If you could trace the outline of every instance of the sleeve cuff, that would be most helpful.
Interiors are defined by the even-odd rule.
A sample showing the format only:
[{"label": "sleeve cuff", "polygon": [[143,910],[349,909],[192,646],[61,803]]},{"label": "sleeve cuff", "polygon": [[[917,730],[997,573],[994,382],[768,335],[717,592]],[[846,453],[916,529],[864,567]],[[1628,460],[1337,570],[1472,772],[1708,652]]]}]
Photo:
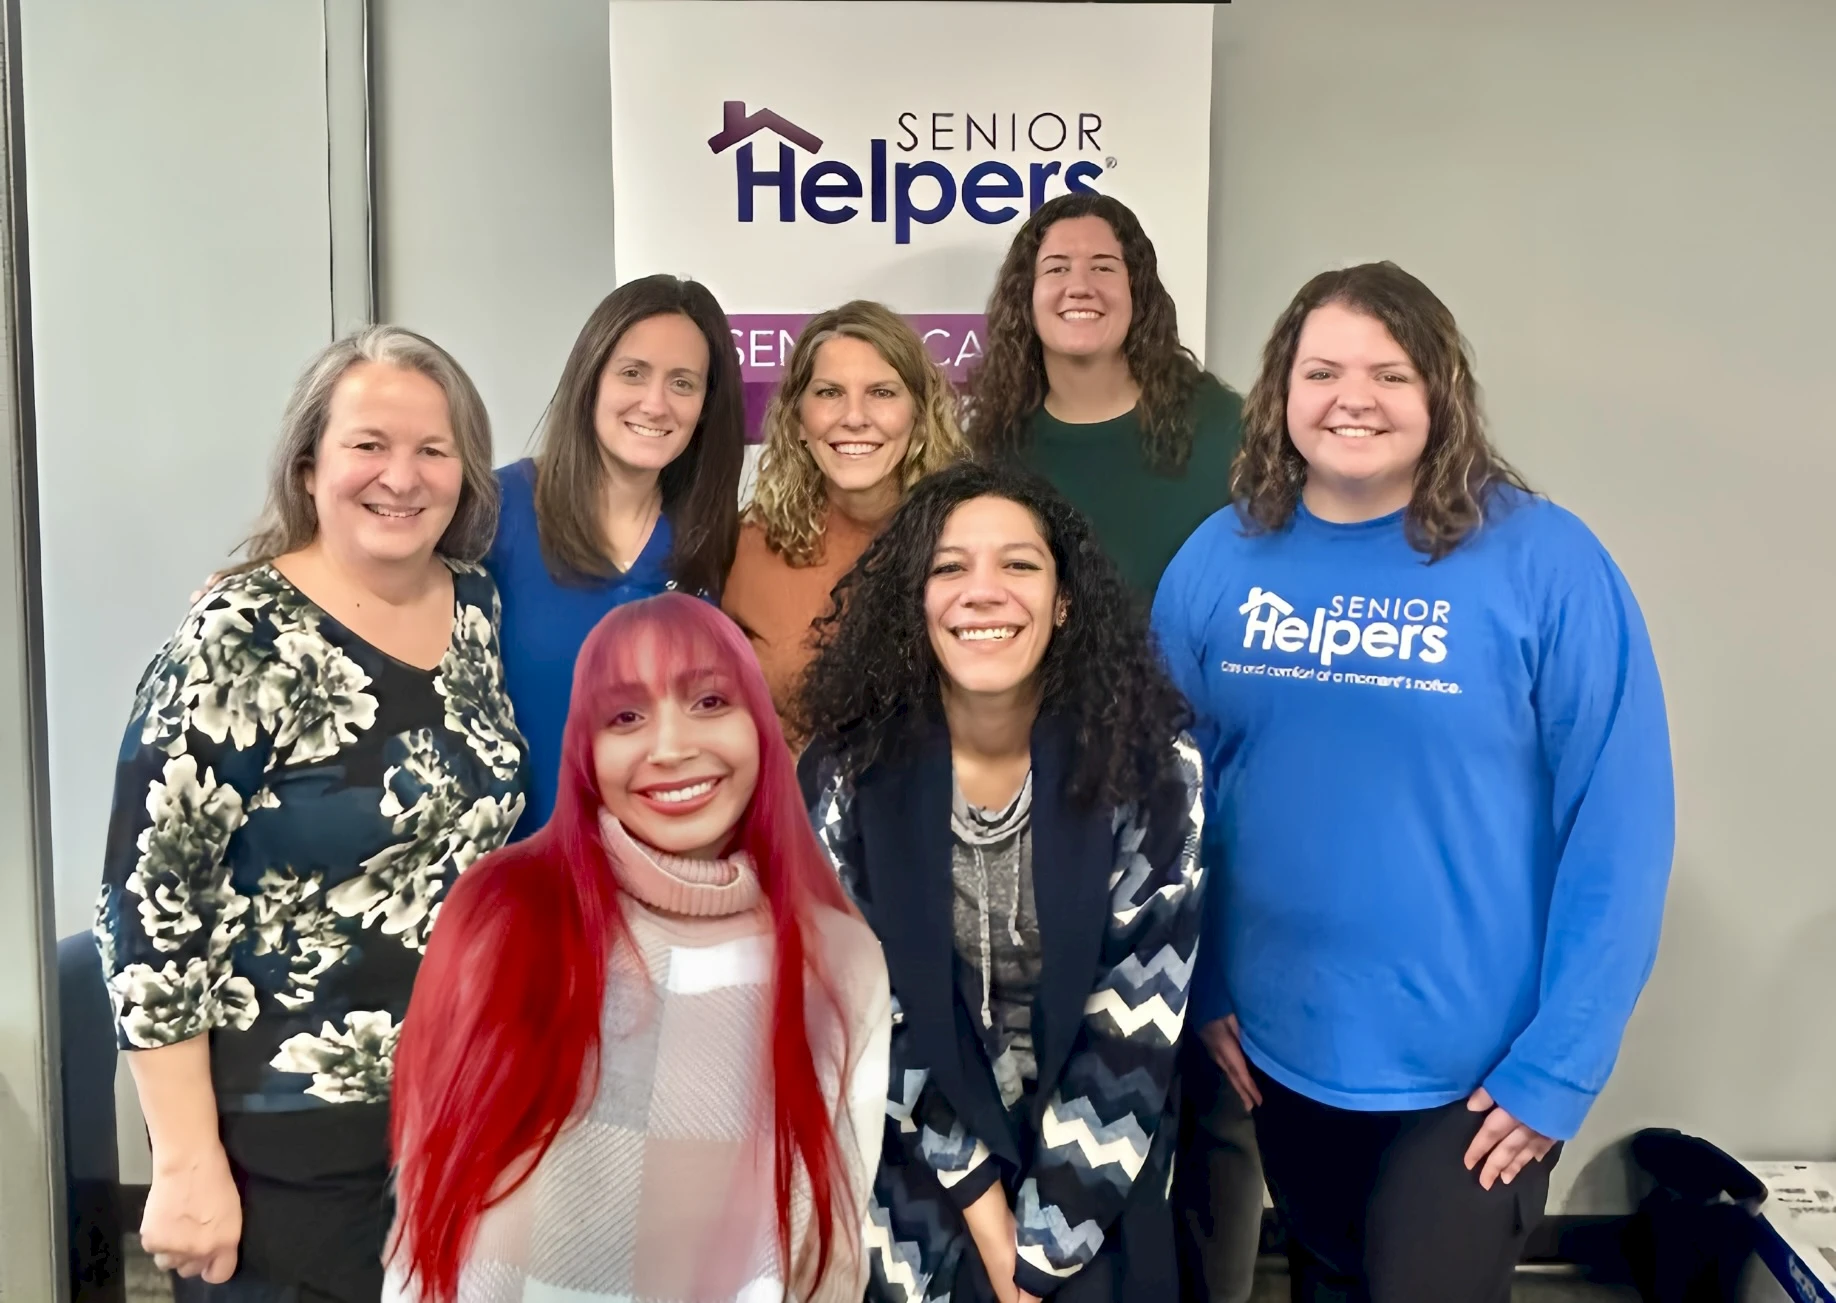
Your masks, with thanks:
[{"label": "sleeve cuff", "polygon": [[1039,1268],[1022,1257],[1016,1259],[1014,1282],[1020,1289],[1043,1299],[1052,1295],[1072,1277],[1055,1275]]},{"label": "sleeve cuff", "polygon": [[959,1212],[964,1211],[973,1204],[997,1182],[1000,1174],[998,1164],[983,1151],[982,1161],[953,1183],[945,1184],[939,1179],[946,1196]]},{"label": "sleeve cuff", "polygon": [[1485,1080],[1484,1087],[1495,1101],[1519,1121],[1546,1136],[1559,1141],[1570,1141],[1579,1130],[1598,1093],[1585,1091],[1557,1079],[1514,1056],[1508,1056]]}]

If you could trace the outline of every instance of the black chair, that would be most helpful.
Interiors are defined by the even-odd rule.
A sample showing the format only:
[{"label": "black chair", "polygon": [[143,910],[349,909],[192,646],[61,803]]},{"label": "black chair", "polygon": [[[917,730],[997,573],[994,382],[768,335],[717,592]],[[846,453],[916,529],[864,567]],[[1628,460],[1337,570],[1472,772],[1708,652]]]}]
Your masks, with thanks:
[{"label": "black chair", "polygon": [[117,1054],[113,1015],[95,942],[89,933],[62,938],[58,946],[58,1002],[61,1051],[60,1069],[72,1303],[126,1303],[115,1101]]}]

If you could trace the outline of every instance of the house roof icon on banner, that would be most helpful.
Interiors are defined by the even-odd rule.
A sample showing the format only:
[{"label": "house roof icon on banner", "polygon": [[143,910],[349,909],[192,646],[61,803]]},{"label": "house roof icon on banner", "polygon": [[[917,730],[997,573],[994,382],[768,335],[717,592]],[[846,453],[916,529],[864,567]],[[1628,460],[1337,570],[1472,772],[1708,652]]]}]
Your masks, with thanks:
[{"label": "house roof icon on banner", "polygon": [[822,147],[821,139],[772,110],[762,108],[748,116],[744,101],[729,100],[723,103],[723,126],[721,131],[708,140],[709,149],[717,154],[764,130],[774,131],[789,142],[811,153],[817,153]]}]

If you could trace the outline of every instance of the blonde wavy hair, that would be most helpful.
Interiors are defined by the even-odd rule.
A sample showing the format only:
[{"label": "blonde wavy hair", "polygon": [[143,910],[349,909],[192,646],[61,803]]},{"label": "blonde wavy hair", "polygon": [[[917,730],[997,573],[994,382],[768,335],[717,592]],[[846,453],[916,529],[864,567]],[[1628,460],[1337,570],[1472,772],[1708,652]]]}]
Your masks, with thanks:
[{"label": "blonde wavy hair", "polygon": [[809,566],[820,559],[828,486],[815,459],[802,440],[798,407],[812,379],[816,356],[822,344],[840,336],[867,341],[894,370],[914,400],[915,416],[910,441],[898,471],[902,495],[927,474],[965,458],[969,453],[958,422],[958,396],[912,326],[891,309],[877,302],[856,300],[811,317],[798,338],[764,417],[764,438],[753,499],[744,518],[761,526],[768,546],[794,567]]}]

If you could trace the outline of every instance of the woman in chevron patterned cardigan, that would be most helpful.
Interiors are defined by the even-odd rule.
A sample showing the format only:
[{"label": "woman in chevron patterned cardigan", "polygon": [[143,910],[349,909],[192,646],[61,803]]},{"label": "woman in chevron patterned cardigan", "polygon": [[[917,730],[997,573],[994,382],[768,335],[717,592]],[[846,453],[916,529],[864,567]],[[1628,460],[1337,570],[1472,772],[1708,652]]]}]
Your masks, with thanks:
[{"label": "woman in chevron patterned cardigan", "polygon": [[873,1301],[1165,1300],[1178,1294],[1167,1189],[1176,1128],[1172,1081],[1198,933],[1199,756],[1181,731],[1187,714],[1117,573],[1079,514],[1041,480],[1009,469],[959,465],[922,480],[839,588],[801,699],[809,738],[799,773],[820,839],[885,950],[895,1005],[886,1132],[866,1225]]}]

